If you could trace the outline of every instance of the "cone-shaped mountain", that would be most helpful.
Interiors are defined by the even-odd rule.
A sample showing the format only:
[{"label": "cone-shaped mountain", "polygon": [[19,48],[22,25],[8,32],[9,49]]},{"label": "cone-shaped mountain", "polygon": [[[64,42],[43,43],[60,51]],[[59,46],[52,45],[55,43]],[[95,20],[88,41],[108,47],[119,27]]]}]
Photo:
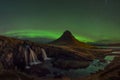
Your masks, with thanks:
[{"label": "cone-shaped mountain", "polygon": [[63,45],[68,46],[66,45],[72,46],[83,47],[88,48],[93,47],[83,42],[78,41],[72,34],[70,31],[66,30],[62,35],[61,37],[56,40],[50,43],[53,44],[59,45]]}]

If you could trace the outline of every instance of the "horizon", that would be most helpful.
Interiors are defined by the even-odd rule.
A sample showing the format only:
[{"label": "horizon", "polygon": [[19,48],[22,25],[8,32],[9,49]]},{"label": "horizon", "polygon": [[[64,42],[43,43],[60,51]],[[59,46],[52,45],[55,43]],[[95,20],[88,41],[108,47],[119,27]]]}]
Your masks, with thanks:
[{"label": "horizon", "polygon": [[[20,31],[14,32],[16,31],[10,32],[8,32],[0,36],[13,37],[17,39],[29,40],[32,41],[32,39],[37,41],[44,42],[44,40],[48,42],[51,41],[55,40],[59,38],[67,31],[68,31],[70,30],[65,30],[64,32],[60,33],[56,33],[52,32],[52,34],[50,31],[44,32],[46,31],[40,31],[38,30],[34,32],[33,30],[28,30],[24,31]],[[88,42],[97,43],[120,43],[120,40],[101,40],[95,41],[91,39],[85,38],[87,37],[79,36],[75,34],[70,31],[74,37],[78,40],[82,42],[90,43]],[[44,34],[45,35],[40,35],[40,33]],[[51,34],[51,36],[49,35],[46,34]]]},{"label": "horizon", "polygon": [[[46,34],[39,34],[39,37],[52,38],[57,38],[66,30],[70,30],[76,37],[78,39],[82,41],[86,41],[90,42],[103,40],[118,41],[120,40],[120,35],[119,37],[120,31],[120,9],[119,11],[120,5],[119,6],[120,0],[79,0],[81,1],[75,0],[50,0],[52,1],[46,0],[42,0],[40,1],[36,0],[32,1],[32,0],[27,1],[23,0],[19,1],[15,0],[7,0],[5,1],[0,1],[0,26],[0,35],[3,35],[8,33],[15,32],[17,32],[13,34],[17,36],[18,33],[20,37],[23,36],[23,33],[19,33],[20,31],[24,31],[24,35],[27,35],[27,37],[30,37],[30,35],[42,32]],[[28,30],[35,32],[33,33],[27,33]]]}]

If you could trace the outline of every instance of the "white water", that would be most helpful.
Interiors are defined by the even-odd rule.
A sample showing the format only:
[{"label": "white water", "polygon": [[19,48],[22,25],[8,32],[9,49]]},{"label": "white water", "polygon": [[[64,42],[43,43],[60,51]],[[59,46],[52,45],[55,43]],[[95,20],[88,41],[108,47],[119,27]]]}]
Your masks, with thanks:
[{"label": "white water", "polygon": [[[30,65],[34,65],[42,63],[42,62],[38,60],[37,56],[34,51],[30,48],[29,47],[30,53],[28,53],[26,49],[24,52],[26,65],[26,69],[29,69],[30,67]],[[42,54],[42,58],[43,56],[44,61],[49,60],[51,60],[51,58],[47,57],[46,51],[42,48],[41,47]],[[29,58],[28,59],[28,57],[29,57]],[[29,59],[31,60],[28,60]]]},{"label": "white water", "polygon": [[29,69],[30,67],[28,64],[28,57],[26,49],[24,53],[25,57],[26,69]]},{"label": "white water", "polygon": [[43,56],[44,61],[49,60],[51,60],[51,58],[47,57],[46,51],[42,48],[41,47],[42,54],[42,58]]},{"label": "white water", "polygon": [[38,60],[38,59],[34,51],[30,48],[29,47],[30,53],[30,65],[34,65],[42,63]]},{"label": "white water", "polygon": [[[38,60],[38,59],[34,51],[30,48],[29,47],[30,53],[28,53],[26,49],[24,52],[25,57],[26,69],[29,69],[30,67],[30,65],[34,65],[42,63]],[[28,59],[28,57],[29,57],[29,58]],[[31,60],[28,60],[29,59]]]}]

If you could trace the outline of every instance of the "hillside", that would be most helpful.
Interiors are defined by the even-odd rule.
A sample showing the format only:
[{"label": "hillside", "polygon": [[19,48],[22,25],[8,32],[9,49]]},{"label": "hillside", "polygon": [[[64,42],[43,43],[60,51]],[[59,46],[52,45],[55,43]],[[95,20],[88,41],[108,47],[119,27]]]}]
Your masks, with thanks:
[{"label": "hillside", "polygon": [[83,42],[81,42],[74,37],[70,31],[66,30],[61,36],[61,37],[51,42],[50,44],[58,45],[65,46],[73,47],[86,48],[90,48],[94,47]]}]

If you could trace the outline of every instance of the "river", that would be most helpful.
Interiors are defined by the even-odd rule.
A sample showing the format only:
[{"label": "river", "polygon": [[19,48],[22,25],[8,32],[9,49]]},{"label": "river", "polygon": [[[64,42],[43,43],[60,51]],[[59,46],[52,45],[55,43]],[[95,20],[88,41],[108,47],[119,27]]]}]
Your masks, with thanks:
[{"label": "river", "polygon": [[[55,71],[53,70],[60,72],[58,73],[63,74],[71,78],[83,77],[89,75],[93,73],[96,73],[97,71],[104,70],[104,69],[107,65],[111,63],[111,61],[113,61],[115,57],[116,56],[111,55],[107,55],[104,59],[106,61],[102,62],[98,59],[93,60],[87,68],[73,69],[68,70],[64,70],[56,68],[56,69],[51,66],[52,71]],[[110,47],[101,47],[105,49],[113,48],[111,49],[116,49],[116,48],[119,49],[120,49],[120,47],[114,47],[114,48]],[[116,50],[115,52],[117,52]],[[113,51],[112,53],[114,53]]]}]

